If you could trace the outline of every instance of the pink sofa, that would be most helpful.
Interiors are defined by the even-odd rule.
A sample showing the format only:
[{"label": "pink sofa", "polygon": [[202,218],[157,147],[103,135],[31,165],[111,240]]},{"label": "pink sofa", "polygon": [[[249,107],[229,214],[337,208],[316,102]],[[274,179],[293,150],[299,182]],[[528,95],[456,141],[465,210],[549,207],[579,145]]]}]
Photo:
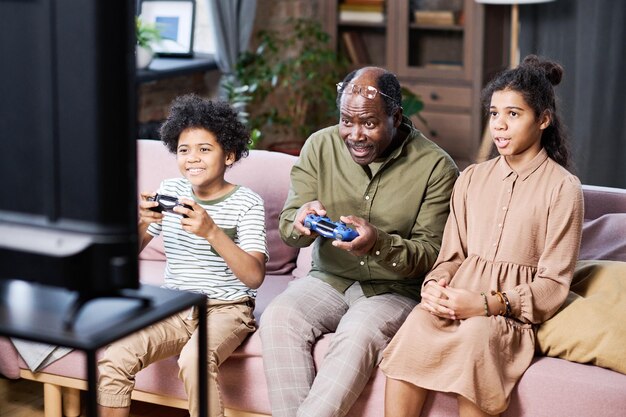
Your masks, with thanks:
[{"label": "pink sofa", "polygon": [[[515,389],[510,406],[504,416],[535,417],[622,416],[626,407],[626,375],[596,366],[575,363],[555,358],[537,357]],[[277,219],[288,190],[290,169],[296,158],[285,154],[255,150],[245,159],[235,165],[226,175],[230,181],[248,186],[260,194],[265,199],[270,257],[265,281],[259,290],[256,314],[261,321],[264,309],[275,295],[284,289],[289,281],[307,274],[311,259],[309,249],[298,251],[285,245],[278,236]],[[221,368],[221,382],[228,417],[249,417],[271,415],[258,334],[253,334]],[[67,417],[77,416],[76,389],[86,389],[84,354],[75,351],[36,374],[29,371],[8,340],[0,338],[0,372],[10,378],[22,377],[44,382],[47,417],[61,417],[61,397],[66,401],[64,412]],[[608,259],[626,261],[626,221],[618,223],[621,227],[607,226],[611,213],[626,213],[626,190],[584,186],[586,219],[581,259]],[[185,408],[185,393],[179,380],[176,360],[172,358],[151,366],[138,374],[134,399]],[[158,141],[143,141],[139,143],[139,190],[156,190],[161,179],[179,175],[172,157]],[[377,370],[350,413],[349,417],[378,417],[383,416],[384,376]],[[164,262],[161,242],[155,239],[141,255],[140,276],[143,283],[158,284],[162,281]],[[429,396],[423,416],[458,416],[455,398],[447,393]],[[314,348],[315,362],[321,363],[332,334],[321,338]]]}]

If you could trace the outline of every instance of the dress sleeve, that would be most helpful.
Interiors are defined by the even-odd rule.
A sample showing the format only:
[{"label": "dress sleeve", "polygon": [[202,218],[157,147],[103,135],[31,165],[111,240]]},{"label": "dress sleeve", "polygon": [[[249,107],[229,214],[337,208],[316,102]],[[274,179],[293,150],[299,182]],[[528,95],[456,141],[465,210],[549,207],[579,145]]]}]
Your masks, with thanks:
[{"label": "dress sleeve", "polygon": [[532,283],[519,285],[512,290],[506,292],[511,304],[512,315],[522,321],[530,323],[541,323],[553,316],[567,298],[577,259],[581,240],[583,217],[583,197],[582,190],[579,180],[573,175],[565,178],[563,182],[554,191],[551,198],[546,237],[544,250],[538,262],[536,274]]},{"label": "dress sleeve", "polygon": [[433,268],[424,281],[424,284],[431,280],[438,281],[443,278],[449,283],[467,256],[467,228],[466,205],[466,192],[469,186],[474,168],[473,165],[467,168],[463,171],[455,184],[450,203],[450,213],[447,220],[444,231],[441,249],[437,259]]}]

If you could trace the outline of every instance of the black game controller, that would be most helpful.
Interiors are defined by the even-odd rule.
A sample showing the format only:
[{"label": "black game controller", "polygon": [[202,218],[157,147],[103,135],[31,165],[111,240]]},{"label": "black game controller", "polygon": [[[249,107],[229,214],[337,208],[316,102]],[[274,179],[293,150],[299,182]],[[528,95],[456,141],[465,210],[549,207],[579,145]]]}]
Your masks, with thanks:
[{"label": "black game controller", "polygon": [[175,197],[157,194],[153,197],[148,197],[146,201],[155,201],[159,203],[159,206],[151,207],[150,210],[161,213],[162,212],[170,212],[179,215],[181,215],[186,218],[189,216],[173,211],[174,207],[180,206],[188,209],[193,210],[191,206],[187,204],[182,203]]}]

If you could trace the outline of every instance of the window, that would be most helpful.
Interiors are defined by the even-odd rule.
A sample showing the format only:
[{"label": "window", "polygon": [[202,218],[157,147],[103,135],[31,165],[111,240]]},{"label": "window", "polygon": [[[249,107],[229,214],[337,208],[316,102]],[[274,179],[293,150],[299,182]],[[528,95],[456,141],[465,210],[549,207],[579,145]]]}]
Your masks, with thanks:
[{"label": "window", "polygon": [[196,0],[196,15],[194,41],[194,52],[208,54],[215,54],[216,50],[215,41],[215,36],[212,25],[212,12],[208,5],[208,0]]}]

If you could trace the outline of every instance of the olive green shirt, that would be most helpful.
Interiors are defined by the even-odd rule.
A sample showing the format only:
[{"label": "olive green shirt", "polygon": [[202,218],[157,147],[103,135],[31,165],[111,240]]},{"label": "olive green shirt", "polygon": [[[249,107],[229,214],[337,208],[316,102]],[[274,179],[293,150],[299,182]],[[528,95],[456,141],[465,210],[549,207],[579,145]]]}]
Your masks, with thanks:
[{"label": "olive green shirt", "polygon": [[[419,300],[421,284],[425,275],[432,267],[440,249],[443,231],[449,212],[449,199],[459,171],[451,158],[440,148],[417,131],[405,117],[398,131],[408,135],[403,143],[391,153],[372,176],[369,166],[363,167],[355,163],[339,134],[337,125],[316,132],[307,140],[291,173],[291,185],[288,197],[280,217],[279,227],[282,239],[290,246],[305,247],[314,242],[311,275],[327,282],[340,292],[344,292],[354,281],[359,281],[366,297],[392,292]],[[369,255],[359,257],[333,246],[331,239],[301,235],[294,229],[293,224],[297,211],[303,204],[317,199],[326,207],[328,217],[337,222],[342,215],[354,215],[363,218],[379,230],[377,240]]]}]

